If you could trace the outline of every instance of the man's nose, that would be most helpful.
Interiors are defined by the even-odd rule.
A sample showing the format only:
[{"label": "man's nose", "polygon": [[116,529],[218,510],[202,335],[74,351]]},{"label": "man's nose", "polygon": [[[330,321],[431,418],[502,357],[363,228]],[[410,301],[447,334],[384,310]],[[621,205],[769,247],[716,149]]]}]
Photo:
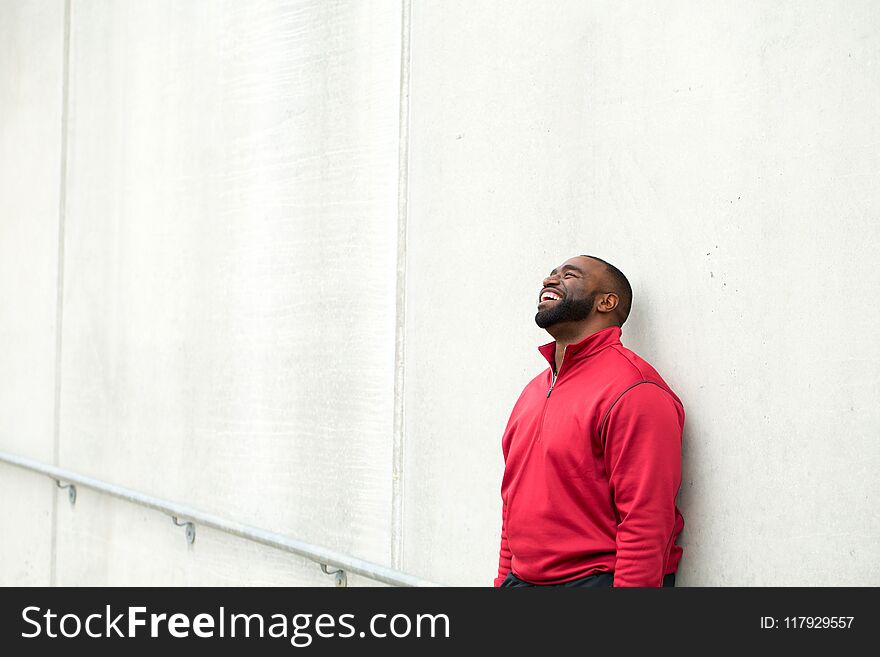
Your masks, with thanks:
[{"label": "man's nose", "polygon": [[543,280],[543,286],[546,287],[551,286],[554,282],[558,282],[559,278],[558,279],[558,274],[551,274]]}]

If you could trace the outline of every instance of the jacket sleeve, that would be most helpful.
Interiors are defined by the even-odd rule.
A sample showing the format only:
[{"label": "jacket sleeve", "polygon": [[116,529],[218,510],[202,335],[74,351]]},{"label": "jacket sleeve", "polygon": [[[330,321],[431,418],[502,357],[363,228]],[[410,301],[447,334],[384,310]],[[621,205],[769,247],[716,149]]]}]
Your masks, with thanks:
[{"label": "jacket sleeve", "polygon": [[503,502],[502,513],[502,524],[498,574],[494,581],[494,587],[499,587],[511,570],[511,553],[509,549],[506,532],[506,527],[507,505]]},{"label": "jacket sleeve", "polygon": [[641,383],[625,392],[609,411],[605,427],[605,465],[618,522],[616,544],[615,587],[661,587],[671,547],[675,522],[675,498],[681,484],[681,443],[684,411],[667,391],[653,383]]}]

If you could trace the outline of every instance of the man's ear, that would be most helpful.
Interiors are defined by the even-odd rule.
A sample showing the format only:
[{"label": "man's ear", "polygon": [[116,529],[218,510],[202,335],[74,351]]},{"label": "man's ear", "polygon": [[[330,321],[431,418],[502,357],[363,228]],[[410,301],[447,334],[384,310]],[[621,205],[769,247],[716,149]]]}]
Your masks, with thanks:
[{"label": "man's ear", "polygon": [[612,312],[618,307],[619,301],[619,296],[612,292],[613,293],[606,293],[598,300],[597,307],[598,312]]}]

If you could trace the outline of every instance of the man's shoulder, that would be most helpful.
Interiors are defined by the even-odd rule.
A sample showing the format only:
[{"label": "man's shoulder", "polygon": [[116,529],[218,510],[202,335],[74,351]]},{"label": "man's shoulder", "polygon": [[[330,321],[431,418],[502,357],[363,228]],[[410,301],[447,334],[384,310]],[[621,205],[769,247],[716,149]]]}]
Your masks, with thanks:
[{"label": "man's shoulder", "polygon": [[654,384],[666,391],[680,404],[680,400],[657,370],[648,362],[632,350],[619,343],[604,350],[601,355],[603,359],[603,369],[606,369],[610,384],[616,393],[612,398],[616,398],[638,385],[644,383]]},{"label": "man's shoulder", "polygon": [[618,372],[625,378],[629,377],[634,380],[655,378],[662,379],[656,369],[647,361],[632,350],[618,342],[602,352],[610,371]]}]

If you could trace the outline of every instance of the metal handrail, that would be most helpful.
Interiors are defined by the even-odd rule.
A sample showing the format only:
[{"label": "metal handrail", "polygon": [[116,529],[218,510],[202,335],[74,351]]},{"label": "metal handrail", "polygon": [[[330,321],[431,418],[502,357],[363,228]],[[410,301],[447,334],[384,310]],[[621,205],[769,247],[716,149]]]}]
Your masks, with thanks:
[{"label": "metal handrail", "polygon": [[[376,581],[398,586],[441,586],[436,583],[326,548],[307,543],[284,535],[229,520],[200,510],[109,483],[41,462],[0,451],[0,461],[45,475],[53,479],[60,486],[62,481],[72,485],[70,491],[71,503],[76,500],[75,485],[86,487],[167,514],[179,525],[186,526],[188,542],[192,543],[195,535],[195,525],[201,525],[281,550],[293,553],[320,564],[323,572],[336,575],[336,584],[342,586],[346,584],[345,572],[357,574]],[[330,566],[337,567],[339,571],[327,571]],[[178,523],[178,518],[185,519],[189,522]]]}]

